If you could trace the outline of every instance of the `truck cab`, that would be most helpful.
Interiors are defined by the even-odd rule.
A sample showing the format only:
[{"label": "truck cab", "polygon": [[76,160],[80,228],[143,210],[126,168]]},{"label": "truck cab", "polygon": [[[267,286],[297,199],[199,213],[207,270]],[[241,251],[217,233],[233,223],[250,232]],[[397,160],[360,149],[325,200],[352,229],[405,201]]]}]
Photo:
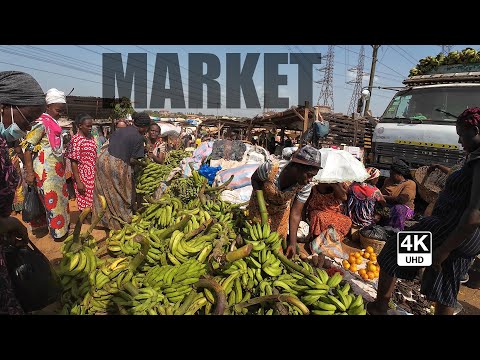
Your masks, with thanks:
[{"label": "truck cab", "polygon": [[[405,88],[397,92],[387,107],[375,128],[373,135],[373,160],[371,165],[379,168],[384,176],[389,176],[388,170],[394,158],[400,158],[410,164],[413,169],[425,165],[430,165],[436,163],[452,167],[464,157],[464,151],[458,141],[458,136],[456,132],[456,117],[468,108],[480,106],[480,70],[458,72],[459,66],[446,66],[441,68],[434,74],[411,76],[404,81]],[[467,66],[463,66],[459,70],[466,70]]]}]

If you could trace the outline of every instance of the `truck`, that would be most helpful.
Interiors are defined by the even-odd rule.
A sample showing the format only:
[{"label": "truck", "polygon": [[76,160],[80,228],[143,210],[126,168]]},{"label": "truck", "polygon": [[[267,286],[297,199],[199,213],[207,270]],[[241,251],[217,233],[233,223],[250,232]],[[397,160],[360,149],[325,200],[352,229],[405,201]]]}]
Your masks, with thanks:
[{"label": "truck", "polygon": [[462,147],[459,143],[455,125],[456,119],[465,109],[480,106],[480,53],[468,48],[460,52],[451,52],[447,57],[440,54],[436,57],[429,57],[422,59],[403,82],[405,86],[396,93],[384,112],[375,128],[372,139],[373,152],[370,165],[379,168],[383,176],[389,176],[388,170],[395,157],[405,161],[414,169],[424,165],[430,165],[436,163],[450,167],[456,164],[465,156]]}]

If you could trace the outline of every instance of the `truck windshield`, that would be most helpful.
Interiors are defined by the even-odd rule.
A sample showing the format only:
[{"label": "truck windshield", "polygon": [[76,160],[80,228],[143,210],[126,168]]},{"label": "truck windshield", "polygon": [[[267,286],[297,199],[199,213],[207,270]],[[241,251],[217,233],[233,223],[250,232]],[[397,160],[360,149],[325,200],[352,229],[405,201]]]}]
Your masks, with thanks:
[{"label": "truck windshield", "polygon": [[456,86],[458,87],[446,86],[443,87],[435,86],[430,88],[412,88],[398,92],[392,100],[381,118],[381,122],[401,122],[419,120],[424,123],[438,123],[455,125],[456,116],[460,115],[465,109],[480,106],[480,86]]}]

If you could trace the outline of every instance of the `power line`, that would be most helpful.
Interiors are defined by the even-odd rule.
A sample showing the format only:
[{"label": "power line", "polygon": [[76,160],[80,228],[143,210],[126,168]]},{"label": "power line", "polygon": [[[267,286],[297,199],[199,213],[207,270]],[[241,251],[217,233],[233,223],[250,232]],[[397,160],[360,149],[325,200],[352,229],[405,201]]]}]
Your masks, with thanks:
[{"label": "power line", "polygon": [[396,45],[399,49],[405,53],[410,59],[412,59],[415,64],[417,64],[419,60],[414,57],[408,52],[400,46],[398,45]]},{"label": "power line", "polygon": [[409,59],[404,55],[398,51],[398,50],[393,47],[389,45],[388,46],[388,47],[395,51],[398,54],[403,58],[406,60],[410,63],[414,65],[416,65],[416,62],[413,61]]},{"label": "power line", "polygon": [[[380,63],[377,59],[377,63],[378,63],[389,69],[397,74],[403,79],[404,79],[404,75],[403,75],[397,71],[386,65],[382,63]],[[359,53],[353,50],[350,50],[344,47],[337,45],[336,46],[338,47],[346,50],[347,51],[352,52],[356,54],[360,54]],[[366,55],[367,58],[372,59],[372,57]]]}]

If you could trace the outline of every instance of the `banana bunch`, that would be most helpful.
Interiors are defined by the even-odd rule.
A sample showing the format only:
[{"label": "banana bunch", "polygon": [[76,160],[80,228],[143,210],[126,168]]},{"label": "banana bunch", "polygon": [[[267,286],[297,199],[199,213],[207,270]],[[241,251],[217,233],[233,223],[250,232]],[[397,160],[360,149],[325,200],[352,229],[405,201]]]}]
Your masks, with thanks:
[{"label": "banana bunch", "polygon": [[180,178],[172,180],[166,192],[170,195],[177,198],[184,204],[188,204],[192,200],[197,199],[198,195],[201,185],[195,181],[194,177],[187,178]]},{"label": "banana bunch", "polygon": [[97,266],[97,258],[94,252],[90,247],[87,246],[82,248],[79,252],[75,253],[66,253],[62,259],[60,265],[59,274],[61,278],[61,282],[64,287],[68,285],[72,278],[77,277],[84,277],[93,271],[94,271]]},{"label": "banana bunch", "polygon": [[[98,250],[98,248],[96,239],[91,235],[85,236],[81,234],[80,235],[80,241],[84,247],[85,246],[90,247],[93,251],[95,254]],[[61,251],[63,255],[69,253],[74,242],[73,239],[73,234],[69,234],[63,243],[61,247]]]},{"label": "banana bunch", "polygon": [[226,224],[233,225],[232,218],[233,220],[233,215],[231,211],[230,205],[224,202],[219,200],[215,201],[211,200],[207,200],[203,208],[208,211],[211,216],[215,217],[218,221]]},{"label": "banana bunch", "polygon": [[350,287],[347,282],[343,287],[337,287],[333,293],[321,296],[317,301],[311,304],[314,309],[310,312],[314,315],[365,315],[366,311],[364,307],[363,298],[359,295],[349,294]]},{"label": "banana bunch", "polygon": [[246,243],[252,243],[254,251],[259,251],[266,247],[273,249],[279,249],[281,245],[282,240],[277,232],[271,232],[270,225],[265,223],[263,226],[259,223],[254,223],[252,226],[249,222],[245,222],[245,226],[243,230],[244,235],[250,240],[245,240]]},{"label": "banana bunch", "polygon": [[158,315],[157,306],[159,302],[164,300],[165,296],[150,287],[143,287],[139,289],[127,286],[127,291],[116,293],[120,296],[112,298],[113,302],[124,307],[129,314],[136,315]]},{"label": "banana bunch", "polygon": [[173,264],[184,263],[193,257],[197,257],[198,261],[203,262],[213,249],[212,243],[218,234],[214,232],[211,234],[195,237],[187,242],[185,239],[185,234],[181,231],[175,230],[170,239],[168,246],[169,251],[167,254],[168,258]]},{"label": "banana bunch", "polygon": [[145,275],[143,282],[144,285],[151,287],[158,291],[162,290],[169,301],[174,303],[182,299],[188,293],[187,289],[191,289],[192,285],[198,282],[199,278],[206,273],[206,265],[194,259],[191,259],[181,265],[171,266],[173,265],[156,266],[151,268]]},{"label": "banana bunch", "polygon": [[138,253],[142,245],[134,241],[134,237],[137,235],[137,231],[131,226],[127,226],[122,229],[113,232],[111,237],[107,238],[106,241],[108,251],[115,256],[130,255],[134,255]]},{"label": "banana bunch", "polygon": [[167,153],[165,161],[165,164],[174,167],[172,168],[178,167],[181,161],[185,158],[190,156],[190,153],[183,150],[172,150]]},{"label": "banana bunch", "polygon": [[158,164],[152,161],[148,161],[148,165],[140,172],[136,180],[136,192],[142,194],[152,194],[157,189],[161,182],[167,179],[174,167],[175,166],[169,165],[164,165]]}]

